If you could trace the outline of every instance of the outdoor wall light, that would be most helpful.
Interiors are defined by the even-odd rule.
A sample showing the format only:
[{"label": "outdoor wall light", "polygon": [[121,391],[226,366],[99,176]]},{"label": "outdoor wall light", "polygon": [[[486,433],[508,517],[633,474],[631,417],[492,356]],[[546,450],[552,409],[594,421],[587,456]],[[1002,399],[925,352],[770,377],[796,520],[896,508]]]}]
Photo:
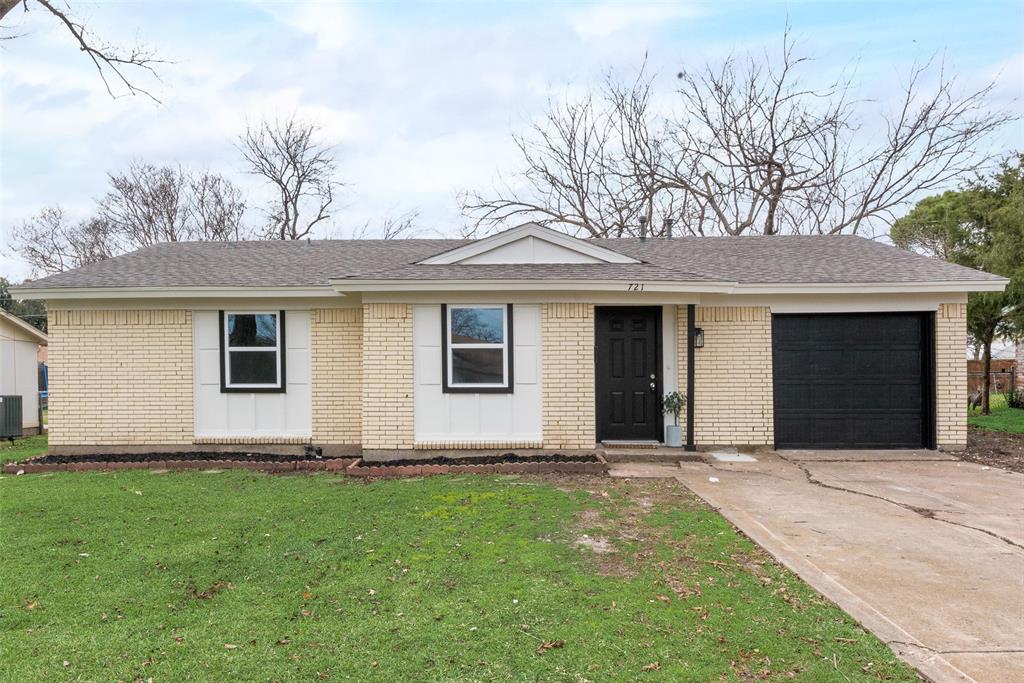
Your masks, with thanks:
[{"label": "outdoor wall light", "polygon": [[704,332],[702,328],[694,328],[694,340],[693,342],[694,348],[704,348]]}]

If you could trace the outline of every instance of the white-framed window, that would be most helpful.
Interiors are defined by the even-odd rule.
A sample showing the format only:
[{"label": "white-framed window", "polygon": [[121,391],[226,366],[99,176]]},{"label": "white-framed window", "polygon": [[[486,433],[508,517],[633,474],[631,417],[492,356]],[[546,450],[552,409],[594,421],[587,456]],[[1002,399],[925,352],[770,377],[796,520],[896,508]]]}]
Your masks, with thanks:
[{"label": "white-framed window", "polygon": [[443,351],[443,390],[448,393],[509,393],[513,391],[512,326],[512,304],[492,304],[480,305],[458,304],[442,306]]},{"label": "white-framed window", "polygon": [[285,312],[220,311],[221,352],[221,392],[284,392],[286,387],[285,376]]}]

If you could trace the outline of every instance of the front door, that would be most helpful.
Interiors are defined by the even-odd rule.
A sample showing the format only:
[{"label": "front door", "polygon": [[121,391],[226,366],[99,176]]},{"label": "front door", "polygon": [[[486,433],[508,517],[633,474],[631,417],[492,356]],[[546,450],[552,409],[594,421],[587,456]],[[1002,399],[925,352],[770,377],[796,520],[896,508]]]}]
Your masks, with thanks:
[{"label": "front door", "polygon": [[596,404],[598,440],[662,440],[662,416],[660,408],[661,386],[661,307],[598,307],[595,312],[596,320]]}]

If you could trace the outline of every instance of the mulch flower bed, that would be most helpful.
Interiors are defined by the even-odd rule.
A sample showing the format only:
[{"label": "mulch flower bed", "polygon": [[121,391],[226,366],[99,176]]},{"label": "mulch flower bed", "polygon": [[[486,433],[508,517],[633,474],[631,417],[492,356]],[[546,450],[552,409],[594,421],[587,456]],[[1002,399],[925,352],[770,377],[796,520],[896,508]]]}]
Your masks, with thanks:
[{"label": "mulch flower bed", "polygon": [[82,471],[128,469],[248,469],[277,472],[331,470],[343,470],[355,462],[356,458],[324,458],[313,453],[291,455],[242,452],[210,452],[123,454],[68,456],[52,455],[41,456],[23,462],[4,465],[3,471],[10,474],[61,471]]},{"label": "mulch flower bed", "polygon": [[347,469],[347,475],[361,477],[397,477],[463,473],[487,474],[492,473],[508,474],[555,473],[606,474],[608,465],[599,454],[577,455],[556,454],[536,456],[522,456],[511,452],[496,456],[466,457],[457,458],[437,457],[423,460],[409,459],[389,461],[367,461],[359,459]]},{"label": "mulch flower bed", "polygon": [[554,473],[607,474],[607,464],[600,454],[523,456],[511,453],[493,456],[451,458],[439,457],[421,460],[409,459],[384,462],[366,462],[359,458],[324,458],[311,453],[294,455],[236,452],[189,452],[134,454],[66,456],[50,455],[42,456],[19,463],[10,463],[3,466],[3,472],[10,474],[62,471],[86,471],[128,469],[247,469],[274,472],[313,471],[323,470],[343,472],[351,476],[364,477],[401,477],[456,473],[503,474]]}]

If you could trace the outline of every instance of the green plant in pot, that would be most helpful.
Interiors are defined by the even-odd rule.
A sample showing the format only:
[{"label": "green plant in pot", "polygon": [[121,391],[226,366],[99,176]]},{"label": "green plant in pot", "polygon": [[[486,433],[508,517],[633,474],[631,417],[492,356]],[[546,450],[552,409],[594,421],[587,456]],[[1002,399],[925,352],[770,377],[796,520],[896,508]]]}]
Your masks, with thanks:
[{"label": "green plant in pot", "polygon": [[687,399],[684,393],[674,391],[665,395],[662,399],[662,404],[663,412],[667,414],[672,413],[674,420],[674,424],[670,426],[666,427],[666,445],[670,447],[680,447],[683,445],[682,440],[682,431],[679,423],[680,415],[685,412]]}]

